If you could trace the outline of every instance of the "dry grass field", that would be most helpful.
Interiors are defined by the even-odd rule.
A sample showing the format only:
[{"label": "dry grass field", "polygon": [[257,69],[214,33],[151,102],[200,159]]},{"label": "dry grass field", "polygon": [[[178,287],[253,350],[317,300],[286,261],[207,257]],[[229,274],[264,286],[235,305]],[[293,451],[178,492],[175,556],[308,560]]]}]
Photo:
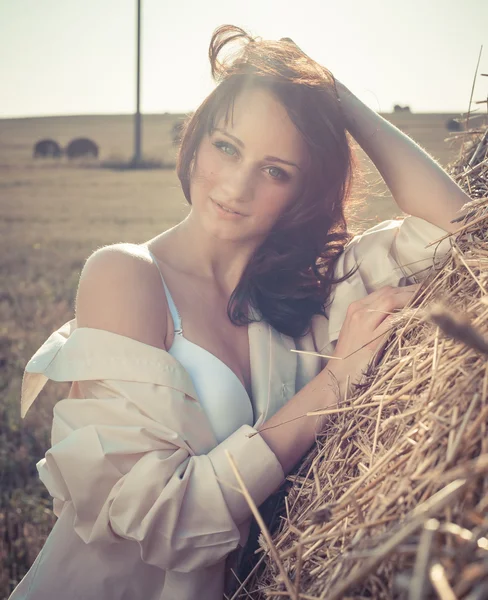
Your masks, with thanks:
[{"label": "dry grass field", "polygon": [[[101,147],[101,160],[131,157],[133,120],[126,116],[85,116],[0,120],[0,280],[0,599],[5,598],[33,561],[53,523],[49,499],[38,482],[35,464],[43,455],[48,445],[51,407],[66,391],[65,384],[49,384],[22,423],[19,412],[20,387],[23,368],[33,353],[52,331],[73,317],[73,307],[77,281],[84,261],[96,247],[120,241],[142,242],[185,218],[188,208],[173,170],[117,171],[99,168],[98,163],[85,161],[69,163],[67,159],[32,159],[32,147],[37,140],[50,136],[65,146],[72,137],[85,136],[94,139]],[[462,136],[446,141],[449,136],[445,124],[448,119],[459,115],[394,113],[384,115],[408,134],[445,166],[458,157]],[[369,161],[360,153],[367,184],[355,191],[362,200],[350,222],[354,231],[401,214]],[[143,143],[145,154],[150,159],[175,160],[169,132],[177,117],[170,115],[144,117]]]}]

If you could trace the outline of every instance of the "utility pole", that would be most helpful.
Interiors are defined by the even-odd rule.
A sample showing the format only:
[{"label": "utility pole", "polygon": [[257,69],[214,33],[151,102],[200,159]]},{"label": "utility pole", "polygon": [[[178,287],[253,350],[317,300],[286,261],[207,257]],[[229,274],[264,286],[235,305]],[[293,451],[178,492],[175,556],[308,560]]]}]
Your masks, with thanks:
[{"label": "utility pole", "polygon": [[134,166],[140,165],[142,161],[141,151],[142,141],[142,134],[140,106],[140,94],[141,72],[140,66],[141,60],[141,4],[142,0],[137,0],[137,51],[136,74],[136,110],[134,122],[135,129],[134,134],[134,151],[133,162]]}]

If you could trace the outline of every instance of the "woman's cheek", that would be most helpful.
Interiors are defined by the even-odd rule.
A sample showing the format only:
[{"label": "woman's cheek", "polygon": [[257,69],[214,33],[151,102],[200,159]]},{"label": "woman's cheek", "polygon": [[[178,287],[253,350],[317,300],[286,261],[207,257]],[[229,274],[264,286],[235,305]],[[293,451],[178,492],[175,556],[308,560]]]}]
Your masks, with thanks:
[{"label": "woman's cheek", "polygon": [[268,213],[270,217],[278,218],[287,208],[293,200],[292,190],[284,188],[278,189],[274,189],[269,191],[267,195],[267,201]]},{"label": "woman's cheek", "polygon": [[218,179],[218,172],[214,165],[210,164],[210,162],[203,159],[198,162],[192,175],[192,186],[195,190],[197,189],[208,192],[215,184]]},{"label": "woman's cheek", "polygon": [[210,177],[217,168],[217,161],[212,147],[207,144],[203,144],[197,154],[195,163],[196,165],[196,172],[200,174],[200,176]]}]

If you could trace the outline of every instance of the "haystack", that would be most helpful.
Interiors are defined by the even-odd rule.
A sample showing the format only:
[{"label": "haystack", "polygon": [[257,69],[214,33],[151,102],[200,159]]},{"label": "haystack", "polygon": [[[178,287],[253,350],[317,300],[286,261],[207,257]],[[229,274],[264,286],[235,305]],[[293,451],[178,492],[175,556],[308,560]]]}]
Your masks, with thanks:
[{"label": "haystack", "polygon": [[397,329],[392,334],[380,364],[368,372],[366,382],[335,408],[325,412],[324,426],[316,446],[290,477],[278,528],[273,534],[265,526],[260,534],[255,567],[232,598],[259,600],[281,598],[304,600],[349,598],[404,599],[441,598],[447,600],[488,598],[488,131],[471,136],[458,162],[449,171],[472,199],[467,214],[458,221],[459,229],[452,237],[452,254],[425,280],[412,307],[403,311]]}]

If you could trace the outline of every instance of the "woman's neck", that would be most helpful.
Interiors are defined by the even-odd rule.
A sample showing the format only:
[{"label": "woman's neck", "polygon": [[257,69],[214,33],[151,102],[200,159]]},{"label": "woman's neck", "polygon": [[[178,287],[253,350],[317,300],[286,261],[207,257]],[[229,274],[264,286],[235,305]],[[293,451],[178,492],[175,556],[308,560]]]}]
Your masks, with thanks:
[{"label": "woman's neck", "polygon": [[[224,295],[229,296],[237,286],[248,263],[254,251],[258,244],[238,244],[228,240],[223,240],[210,235],[188,216],[185,220],[163,234],[160,239],[166,238],[171,240],[171,255],[175,257],[175,269],[177,261],[177,269],[198,278],[204,283],[215,285]],[[163,259],[166,253],[162,250],[161,255]]]}]

